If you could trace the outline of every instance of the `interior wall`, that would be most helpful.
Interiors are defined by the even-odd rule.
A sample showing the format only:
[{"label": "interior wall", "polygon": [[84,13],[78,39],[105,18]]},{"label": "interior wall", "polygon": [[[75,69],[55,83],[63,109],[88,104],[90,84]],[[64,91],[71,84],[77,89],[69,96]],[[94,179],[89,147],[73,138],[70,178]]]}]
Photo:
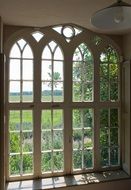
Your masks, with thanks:
[{"label": "interior wall", "polygon": [[125,69],[125,83],[124,87],[125,93],[125,98],[124,107],[125,105],[124,112],[125,110],[124,117],[125,121],[124,125],[125,133],[125,169],[128,168],[128,172],[131,176],[131,119],[130,121],[131,115],[131,108],[130,104],[131,96],[131,65],[130,67],[131,61],[131,33],[128,34],[123,36],[123,53],[125,64],[125,66],[124,67],[128,69]]}]

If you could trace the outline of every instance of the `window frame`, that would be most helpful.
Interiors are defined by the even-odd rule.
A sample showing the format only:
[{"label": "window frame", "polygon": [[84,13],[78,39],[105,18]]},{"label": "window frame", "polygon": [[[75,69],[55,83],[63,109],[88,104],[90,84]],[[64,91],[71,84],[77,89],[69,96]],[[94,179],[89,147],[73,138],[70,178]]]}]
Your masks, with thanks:
[{"label": "window frame", "polygon": [[[121,166],[115,167],[101,168],[99,164],[100,160],[99,153],[99,128],[100,130],[99,121],[99,110],[103,108],[116,107],[120,108],[120,114],[121,112],[121,101],[115,102],[105,101],[107,102],[100,102],[99,97],[100,93],[99,86],[99,66],[100,62],[99,60],[100,54],[108,44],[112,45],[118,53],[118,54],[121,59],[121,52],[118,46],[109,38],[105,36],[101,35],[102,40],[101,44],[99,48],[92,43],[92,39],[96,36],[96,34],[87,30],[88,29],[83,29],[83,32],[72,39],[70,43],[66,42],[62,35],[59,34],[50,27],[46,27],[40,30],[45,36],[37,43],[34,38],[30,34],[34,32],[34,29],[24,29],[24,32],[20,31],[15,34],[11,35],[6,43],[5,48],[5,53],[7,57],[6,62],[6,69],[7,73],[6,78],[6,92],[8,91],[8,85],[9,69],[8,65],[9,61],[9,53],[12,46],[18,39],[22,38],[26,40],[30,45],[32,49],[34,56],[34,93],[34,102],[26,103],[8,103],[8,97],[7,92],[6,95],[6,119],[7,117],[6,126],[6,131],[8,131],[8,110],[17,109],[32,109],[34,117],[34,152],[34,175],[28,176],[15,177],[11,178],[8,174],[8,166],[6,166],[6,177],[8,181],[14,180],[25,179],[30,179],[40,177],[58,176],[67,174],[88,173],[86,172],[104,171],[108,170],[113,169],[113,170],[121,168]],[[40,161],[40,147],[41,125],[40,123],[41,119],[41,113],[40,115],[42,109],[48,109],[59,108],[64,110],[64,125],[66,126],[64,129],[64,144],[66,143],[64,154],[64,160],[65,170],[63,173],[47,175],[41,175],[41,171],[39,163]],[[79,108],[92,108],[94,111],[94,126],[96,126],[94,129],[94,136],[97,138],[94,138],[94,169],[84,171],[72,172],[72,156],[68,154],[69,150],[72,154],[72,110]],[[63,52],[64,56],[64,78],[64,94],[64,98],[65,102],[52,102],[51,104],[46,102],[41,102],[41,77],[36,72],[40,73],[41,67],[41,58],[42,52],[44,48],[52,39],[57,42],[60,46]],[[72,102],[72,85],[68,86],[72,83],[72,62],[73,54],[76,48],[83,42],[88,46],[91,51],[94,58],[94,101],[90,102]],[[6,146],[8,151],[8,136],[6,133]],[[6,163],[8,163],[8,153],[6,150]],[[121,98],[121,79],[120,80],[120,100]],[[121,69],[120,64],[119,66],[120,78],[121,76]],[[121,134],[120,136],[120,150],[121,148]],[[36,145],[35,140],[39,143]],[[39,131],[38,129],[36,126],[39,126]],[[119,63],[122,61],[119,59]],[[121,159],[121,152],[120,157]]]}]

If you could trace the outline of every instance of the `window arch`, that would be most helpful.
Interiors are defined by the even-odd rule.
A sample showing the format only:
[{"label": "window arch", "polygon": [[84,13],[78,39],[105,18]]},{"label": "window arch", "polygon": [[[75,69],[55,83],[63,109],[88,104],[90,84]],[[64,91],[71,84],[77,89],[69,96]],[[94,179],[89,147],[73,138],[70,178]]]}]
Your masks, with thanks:
[{"label": "window arch", "polygon": [[[52,41],[47,45],[46,45],[42,53],[42,71],[41,75],[42,83],[42,93],[41,100],[45,102],[47,101],[51,102],[58,102],[56,101],[62,102],[64,99],[64,91],[63,87],[64,83],[64,74],[63,69],[64,65],[63,63],[64,59],[63,54],[61,49],[57,43],[53,41]],[[59,98],[56,97],[56,94],[60,94]]]},{"label": "window arch", "polygon": [[[33,100],[33,54],[30,45],[23,39],[19,39],[12,47],[9,56],[9,97],[9,102],[24,102],[28,101],[32,102]],[[13,98],[14,93],[15,94],[18,96],[15,98]],[[29,98],[28,100],[27,95]],[[28,96],[29,94],[30,96]]]},{"label": "window arch", "polygon": [[91,52],[86,45],[87,44],[81,43],[76,49],[73,56],[73,85],[72,83],[73,89],[73,101],[78,101],[82,102],[85,101],[92,101],[93,99],[93,56]]}]

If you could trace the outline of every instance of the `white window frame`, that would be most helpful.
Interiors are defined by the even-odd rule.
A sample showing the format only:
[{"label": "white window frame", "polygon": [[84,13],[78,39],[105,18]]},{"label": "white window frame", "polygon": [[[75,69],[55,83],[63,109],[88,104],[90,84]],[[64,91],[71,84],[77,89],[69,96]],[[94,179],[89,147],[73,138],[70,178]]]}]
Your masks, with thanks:
[{"label": "white window frame", "polygon": [[[99,128],[100,130],[99,121],[99,110],[103,108],[121,108],[121,101],[115,102],[100,102],[99,97],[100,92],[99,87],[99,75],[100,53],[110,44],[115,48],[119,55],[121,55],[121,52],[119,48],[110,38],[100,35],[103,40],[99,48],[92,43],[92,41],[96,35],[96,34],[85,29],[83,29],[83,33],[74,37],[70,43],[66,42],[63,36],[59,34],[50,27],[45,27],[39,31],[45,35],[38,43],[31,35],[35,30],[33,29],[26,29],[19,31],[15,34],[11,35],[5,45],[6,63],[6,92],[8,92],[9,64],[9,53],[12,46],[17,40],[22,38],[26,40],[29,45],[31,46],[34,56],[34,102],[26,103],[8,103],[8,93],[6,93],[6,131],[8,131],[8,110],[26,109],[30,109],[34,111],[34,171],[34,175],[29,176],[13,177],[9,177],[8,170],[9,172],[8,164],[6,164],[6,177],[8,181],[23,179],[29,179],[41,177],[45,177],[69,174],[77,173],[81,173],[98,171],[105,171],[108,169],[118,169],[122,166],[115,167],[101,168],[99,162],[100,164],[99,143]],[[63,173],[44,175],[41,174],[41,169],[40,165],[41,161],[40,154],[41,156],[41,141],[40,143],[41,135],[41,109],[51,109],[53,108],[59,108],[64,110],[64,145],[64,161],[65,169]],[[78,108],[92,108],[94,111],[94,127],[95,125],[94,134],[94,168],[93,170],[74,172],[72,170],[72,109],[76,109]],[[51,103],[41,102],[41,58],[42,52],[45,46],[52,40],[58,43],[63,51],[64,55],[64,77],[65,75],[64,84],[64,102],[55,103]],[[85,43],[90,49],[92,53],[94,60],[94,101],[90,102],[72,102],[72,85],[68,85],[72,83],[72,60],[73,54],[77,46],[78,46],[82,43]],[[8,135],[6,132],[6,163],[8,163]],[[120,93],[120,100],[121,98],[121,91]],[[120,72],[121,74],[121,67]],[[120,86],[121,88],[121,81]]]}]

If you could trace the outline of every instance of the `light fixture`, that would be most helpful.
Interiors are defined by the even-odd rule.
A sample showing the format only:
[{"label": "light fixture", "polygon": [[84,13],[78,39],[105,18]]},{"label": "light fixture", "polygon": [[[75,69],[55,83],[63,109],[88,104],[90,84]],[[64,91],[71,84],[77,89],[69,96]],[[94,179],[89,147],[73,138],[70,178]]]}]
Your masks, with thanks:
[{"label": "light fixture", "polygon": [[117,0],[117,2],[105,8],[98,11],[93,15],[91,19],[91,23],[97,28],[103,30],[113,30],[111,31],[122,30],[131,29],[131,5],[122,1],[123,0]]}]

